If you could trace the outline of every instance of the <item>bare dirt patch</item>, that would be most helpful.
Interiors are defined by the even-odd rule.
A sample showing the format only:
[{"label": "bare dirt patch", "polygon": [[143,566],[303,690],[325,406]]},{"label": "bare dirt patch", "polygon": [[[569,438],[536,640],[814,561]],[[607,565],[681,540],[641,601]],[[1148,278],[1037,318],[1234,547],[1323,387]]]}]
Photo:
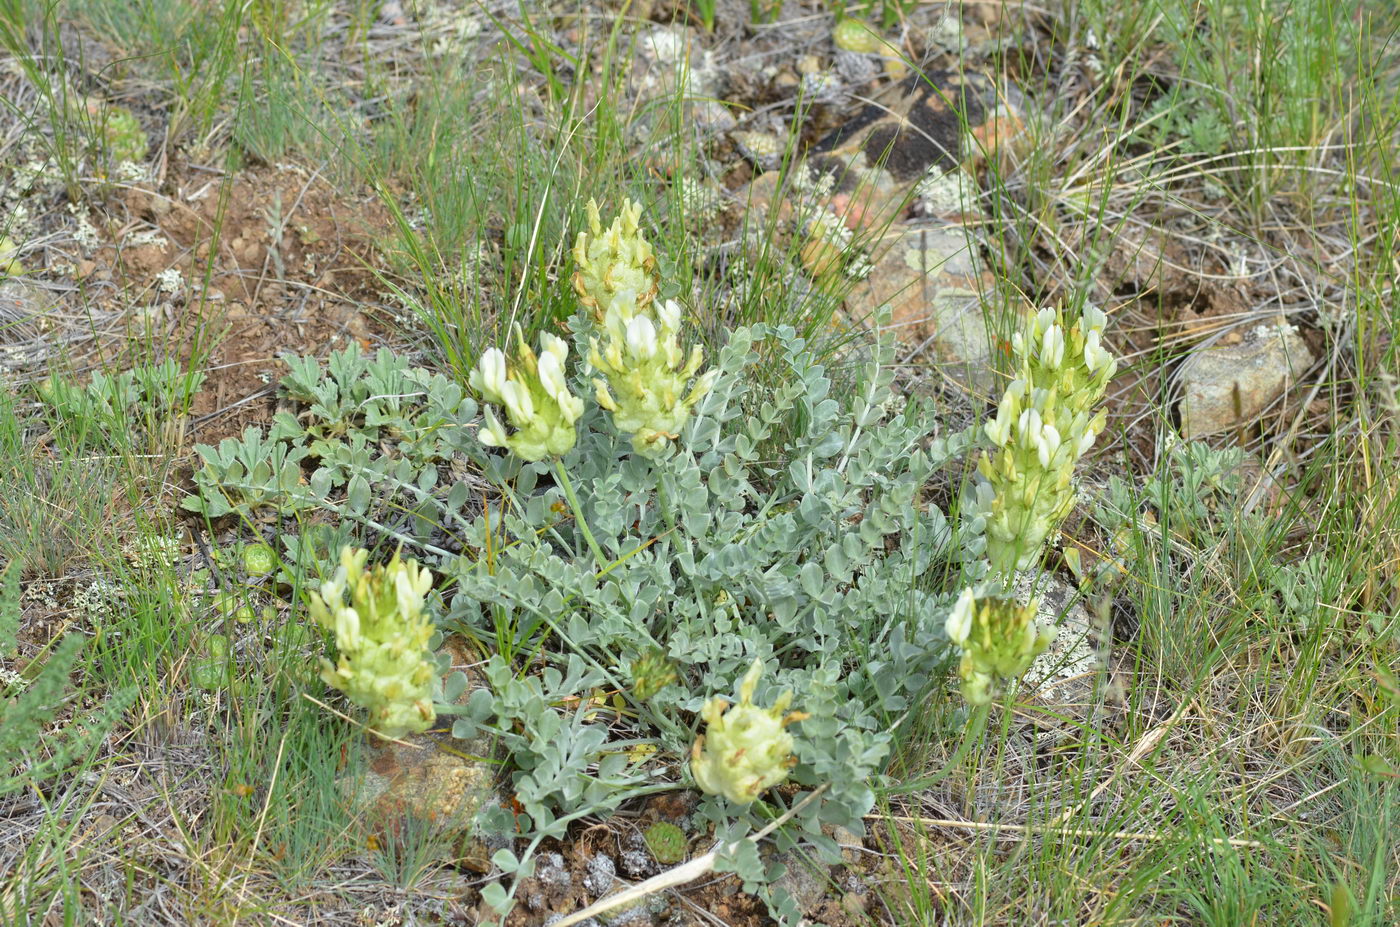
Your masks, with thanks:
[{"label": "bare dirt patch", "polygon": [[208,379],[192,410],[197,439],[208,442],[241,432],[245,425],[270,419],[282,353],[320,354],[350,337],[367,346],[387,334],[388,327],[379,316],[380,289],[376,284],[377,246],[391,226],[388,212],[373,193],[345,191],[320,174],[292,165],[247,169],[231,179],[190,166],[182,178],[158,190],[138,186],[125,190],[122,197],[133,234],[117,238],[134,244],[105,246],[85,270],[96,274],[104,266],[135,298],[153,300],[152,313],[185,355],[214,342],[207,361]]}]

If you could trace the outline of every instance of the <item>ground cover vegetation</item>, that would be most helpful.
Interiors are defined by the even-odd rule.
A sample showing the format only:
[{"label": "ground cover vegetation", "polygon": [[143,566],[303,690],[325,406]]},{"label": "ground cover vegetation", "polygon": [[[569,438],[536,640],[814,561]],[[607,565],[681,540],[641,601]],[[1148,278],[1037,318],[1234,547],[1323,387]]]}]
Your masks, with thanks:
[{"label": "ground cover vegetation", "polygon": [[0,0],[0,922],[22,924],[1278,924],[1387,925],[1400,921],[1400,650],[1396,536],[1400,385],[1394,337],[1398,231],[1396,10],[1362,0],[979,3],[351,0]]}]

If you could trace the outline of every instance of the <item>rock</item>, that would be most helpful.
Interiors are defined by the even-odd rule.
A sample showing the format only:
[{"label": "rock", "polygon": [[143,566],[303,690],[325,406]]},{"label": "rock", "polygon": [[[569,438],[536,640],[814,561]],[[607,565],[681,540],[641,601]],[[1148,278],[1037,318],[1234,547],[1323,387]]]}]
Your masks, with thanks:
[{"label": "rock", "polygon": [[[629,87],[637,103],[645,103],[667,97],[683,96],[685,100],[685,120],[703,131],[719,133],[731,130],[737,122],[729,109],[719,102],[729,84],[728,75],[721,67],[714,52],[700,47],[690,30],[683,27],[656,26],[638,35],[628,77]],[[640,119],[638,129],[645,136],[643,125],[649,121]]]},{"label": "rock", "polygon": [[1313,363],[1313,354],[1295,328],[1281,316],[1271,322],[1260,324],[1246,334],[1242,342],[1230,345],[1214,345],[1197,348],[1178,371],[1184,394],[1180,406],[1181,433],[1187,440],[1219,433],[1249,423],[1281,395],[1290,382]]},{"label": "rock", "polygon": [[[1115,235],[1105,265],[1105,271],[1113,286],[1129,285],[1144,293],[1175,286],[1187,275],[1183,269],[1188,260],[1183,247],[1167,232],[1160,229],[1125,226]],[[1086,206],[1085,216],[1092,214]]]},{"label": "rock", "polygon": [[859,863],[864,847],[864,842],[862,838],[844,827],[823,823],[822,828],[824,834],[833,839],[839,847],[843,862],[848,867],[854,867]]},{"label": "rock", "polygon": [[771,170],[760,175],[739,192],[739,202],[751,215],[750,226],[761,229],[765,227],[766,213],[777,202],[777,213],[775,217],[778,222],[787,222],[794,216],[794,207],[788,198],[779,196],[782,177],[779,171]]},{"label": "rock", "polygon": [[915,185],[926,181],[932,171],[945,172],[973,163],[988,153],[994,154],[1023,137],[1024,119],[1014,88],[999,89],[989,78],[976,73],[930,72],[926,79],[918,75],[885,88],[870,104],[818,142],[805,162],[811,171],[832,177],[835,196],[845,195],[855,204],[858,221],[867,229],[880,229],[902,212]]},{"label": "rock", "polygon": [[991,352],[983,306],[994,285],[994,279],[972,247],[962,226],[948,225],[928,228],[904,228],[887,237],[884,254],[878,256],[868,277],[850,291],[845,302],[848,316],[858,321],[866,318],[883,305],[890,305],[892,331],[902,343],[912,348],[923,346],[932,353],[934,362],[964,385],[990,396],[996,381],[990,364]]},{"label": "rock", "polygon": [[771,132],[749,131],[731,131],[730,137],[741,154],[752,162],[759,170],[773,175],[772,183],[776,186],[778,175],[776,169],[782,160],[786,146],[786,140]]},{"label": "rock", "polygon": [[616,864],[612,857],[604,853],[597,853],[588,860],[586,874],[583,881],[585,889],[593,895],[600,897],[606,894],[611,889],[616,878]]},{"label": "rock", "polygon": [[59,341],[52,334],[54,320],[48,317],[58,308],[59,295],[24,278],[0,277],[0,346],[4,349],[0,356],[0,370],[9,370],[44,363],[52,356]]},{"label": "rock", "polygon": [[698,128],[705,133],[719,135],[736,128],[737,120],[729,107],[715,99],[697,99],[689,102],[687,106],[687,117]]},{"label": "rock", "polygon": [[[985,75],[932,71],[926,81],[921,78],[898,82],[883,89],[872,102],[822,139],[792,173],[795,192],[819,194],[850,228],[876,234],[898,220],[916,194],[935,193],[941,175],[973,164],[989,151],[994,153],[1022,138],[1024,121],[1015,88],[1000,89]],[[773,133],[746,131],[729,133],[742,153],[763,171],[772,171],[781,160],[786,141]],[[966,175],[950,181],[954,196],[972,199]],[[753,197],[741,190],[737,198],[742,202]],[[753,183],[766,182],[763,175]]]},{"label": "rock", "polygon": [[[402,736],[400,742],[371,739],[364,746],[365,768],[361,774],[344,777],[337,783],[357,816],[362,816],[368,829],[393,835],[406,828],[425,825],[438,836],[464,838],[458,852],[467,866],[483,872],[491,869],[489,858],[494,848],[470,833],[474,817],[487,802],[496,800],[495,781],[499,765],[495,761],[496,743],[488,734],[465,741],[446,733],[430,732]],[[459,641],[450,638],[443,648],[453,654],[454,671],[475,662]],[[464,703],[475,687],[470,684],[457,701]],[[440,719],[439,727],[450,726],[450,719]]]},{"label": "rock", "polygon": [[[656,923],[658,917],[667,914],[671,905],[664,895],[647,895],[596,916],[598,923],[607,927],[645,927]],[[619,880],[614,894],[627,890],[630,885]]]},{"label": "rock", "polygon": [[1021,680],[1022,694],[1068,709],[1087,710],[1100,669],[1106,664],[1099,649],[1106,636],[1097,629],[1084,603],[1076,600],[1078,593],[1075,587],[1051,573],[1028,573],[1018,576],[1013,592],[1016,597],[1023,600],[1035,595],[1041,600],[1036,619],[1040,624],[1057,627],[1057,634],[1045,653],[1036,658]]},{"label": "rock", "polygon": [[799,910],[805,915],[810,915],[826,899],[830,868],[811,858],[809,854],[799,854],[793,850],[777,856],[777,861],[785,865],[786,871],[774,884],[775,888],[782,888],[791,896]]}]

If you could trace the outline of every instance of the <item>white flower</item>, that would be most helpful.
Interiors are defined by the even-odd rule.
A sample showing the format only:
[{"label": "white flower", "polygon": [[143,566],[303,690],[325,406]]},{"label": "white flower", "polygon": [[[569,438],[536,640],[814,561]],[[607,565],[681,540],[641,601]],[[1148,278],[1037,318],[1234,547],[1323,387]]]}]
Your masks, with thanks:
[{"label": "white flower", "polygon": [[1041,350],[1041,360],[1049,367],[1059,367],[1063,360],[1065,345],[1065,338],[1062,330],[1058,325],[1052,324],[1045,331],[1042,337]]},{"label": "white flower", "polygon": [[1061,447],[1061,438],[1059,432],[1053,425],[1046,423],[1043,427],[1036,445],[1039,459],[1043,468],[1049,469],[1052,461]]},{"label": "white flower", "polygon": [[478,431],[478,438],[482,444],[491,447],[502,447],[507,445],[507,435],[504,427],[492,410],[488,407],[484,413],[485,423]]},{"label": "white flower", "polygon": [[1100,329],[1091,329],[1086,336],[1084,350],[1084,361],[1091,373],[1096,373],[1102,368],[1113,362],[1112,356],[1102,347]]},{"label": "white flower", "polygon": [[946,629],[949,639],[956,644],[961,645],[966,642],[970,633],[976,597],[971,588],[963,590],[955,604],[946,621]]},{"label": "white flower", "polygon": [[629,350],[634,357],[643,360],[648,360],[656,354],[657,348],[657,340],[655,328],[646,316],[636,315],[627,323],[626,332],[626,339]]},{"label": "white flower", "polygon": [[[359,616],[355,608],[346,606],[335,615],[336,619],[334,629],[339,646],[343,649],[354,649],[359,647],[361,641]],[[334,594],[339,595],[341,590],[336,589]],[[330,598],[323,589],[323,596]]]},{"label": "white flower", "polygon": [[658,322],[663,333],[675,333],[680,331],[682,312],[681,306],[674,300],[666,300],[657,304],[655,309]]},{"label": "white flower", "polygon": [[470,373],[469,382],[471,387],[489,401],[497,403],[504,403],[503,394],[506,381],[506,357],[502,350],[493,347],[484,352],[479,359],[477,367]]},{"label": "white flower", "polygon": [[1009,441],[1011,428],[1010,416],[1007,414],[1010,407],[1009,403],[1004,402],[999,408],[996,418],[985,423],[984,430],[988,438],[995,446],[1003,446]]},{"label": "white flower", "polygon": [[1032,447],[1036,446],[1042,427],[1042,421],[1040,413],[1036,408],[1029,408],[1022,412],[1018,420],[1018,433]]},{"label": "white flower", "polygon": [[1077,450],[1077,455],[1081,457],[1092,447],[1096,438],[1095,432],[1087,429],[1080,439]]},{"label": "white flower", "polygon": [[546,394],[558,403],[562,419],[571,425],[582,415],[582,401],[570,393],[564,376],[563,359],[556,353],[548,350],[539,357],[537,370],[541,384]]},{"label": "white flower", "polygon": [[502,385],[501,396],[501,402],[506,408],[513,422],[526,423],[533,419],[535,415],[533,403],[527,389],[518,382],[513,380],[508,380]]},{"label": "white flower", "polygon": [[561,365],[567,359],[569,348],[565,340],[548,332],[540,332],[541,345],[545,353],[554,356]]},{"label": "white flower", "polygon": [[1099,308],[1092,306],[1086,306],[1083,311],[1081,318],[1081,326],[1088,332],[1101,332],[1106,325],[1107,318],[1104,312]]}]

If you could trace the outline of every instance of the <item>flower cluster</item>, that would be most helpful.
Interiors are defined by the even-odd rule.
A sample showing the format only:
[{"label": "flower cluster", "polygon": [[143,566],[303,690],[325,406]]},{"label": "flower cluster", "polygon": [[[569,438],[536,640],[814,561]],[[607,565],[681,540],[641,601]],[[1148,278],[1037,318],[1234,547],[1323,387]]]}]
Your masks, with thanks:
[{"label": "flower cluster", "polygon": [[589,363],[604,376],[594,379],[597,402],[611,413],[618,431],[632,434],[632,449],[642,456],[658,455],[677,434],[697,401],[711,389],[719,372],[713,369],[695,378],[704,358],[701,346],[693,345],[687,355],[680,345],[681,307],[673,300],[654,304],[652,313],[637,312],[627,319],[615,308],[608,311],[601,327],[602,337],[590,338]]},{"label": "flower cluster", "polygon": [[982,456],[977,469],[986,480],[978,485],[975,513],[985,522],[988,556],[993,570],[1005,576],[1032,565],[1046,539],[1068,515],[1074,501],[1073,473],[1076,462],[1091,446],[1105,424],[1104,412],[1092,413],[1117,367],[1114,359],[1101,344],[1106,317],[1100,310],[1088,307],[1073,328],[1066,329],[1062,314],[1047,308],[1033,316],[1026,331],[1015,333],[1010,346],[1019,365],[1018,377],[1006,388],[995,418],[983,427],[995,448]]},{"label": "flower cluster", "polygon": [[602,322],[610,310],[616,308],[625,322],[652,302],[657,294],[659,274],[653,250],[640,232],[641,205],[625,199],[619,214],[604,232],[596,201],[590,200],[586,209],[590,231],[578,233],[572,254],[577,266],[572,282],[582,304],[593,312],[596,321]]},{"label": "flower cluster", "polygon": [[707,724],[706,733],[697,737],[692,747],[690,766],[697,785],[708,794],[722,795],[735,803],[748,804],[765,790],[784,781],[797,760],[792,754],[794,743],[792,735],[785,730],[786,725],[809,717],[803,712],[784,712],[793,699],[790,690],[781,694],[771,708],[763,709],[753,704],[752,698],[762,671],[762,661],[756,660],[740,684],[738,704],[731,706],[725,699],[711,698],[701,707],[701,715]]},{"label": "flower cluster", "polygon": [[487,401],[503,408],[513,432],[509,431],[489,407],[485,413],[485,422],[479,432],[479,439],[487,446],[506,447],[527,461],[562,455],[574,446],[577,438],[575,423],[583,412],[583,401],[571,394],[565,378],[565,364],[569,348],[563,340],[547,332],[541,334],[542,353],[538,355],[529,347],[518,325],[515,332],[518,347],[515,364],[509,363],[504,352],[496,348],[485,350],[469,377],[469,385]]},{"label": "flower cluster", "polygon": [[656,259],[640,230],[640,206],[627,200],[607,231],[603,231],[596,203],[589,201],[588,216],[591,232],[580,232],[573,251],[578,266],[573,279],[582,304],[593,312],[598,334],[590,338],[588,361],[602,376],[594,379],[598,404],[612,413],[618,431],[631,434],[634,451],[650,457],[661,453],[679,431],[697,401],[711,388],[717,374],[712,371],[693,380],[703,362],[703,350],[697,345],[684,352],[679,338],[683,311],[675,301],[658,302]]},{"label": "flower cluster", "polygon": [[387,565],[376,565],[366,572],[367,550],[343,547],[337,572],[309,597],[309,611],[318,624],[335,633],[338,658],[335,664],[323,658],[321,676],[326,683],[344,692],[351,701],[369,710],[371,727],[386,738],[426,730],[436,718],[432,700],[439,681],[438,669],[427,648],[435,629],[424,608],[425,598],[432,585],[432,574],[413,561],[402,562],[397,553]]},{"label": "flower cluster", "polygon": [[969,705],[987,704],[1001,685],[1022,675],[1054,639],[1054,628],[1041,628],[1035,620],[1039,604],[1033,601],[1025,605],[1003,598],[978,598],[970,588],[962,593],[947,620],[947,632],[951,641],[960,648],[962,655],[958,670],[962,693]]}]

